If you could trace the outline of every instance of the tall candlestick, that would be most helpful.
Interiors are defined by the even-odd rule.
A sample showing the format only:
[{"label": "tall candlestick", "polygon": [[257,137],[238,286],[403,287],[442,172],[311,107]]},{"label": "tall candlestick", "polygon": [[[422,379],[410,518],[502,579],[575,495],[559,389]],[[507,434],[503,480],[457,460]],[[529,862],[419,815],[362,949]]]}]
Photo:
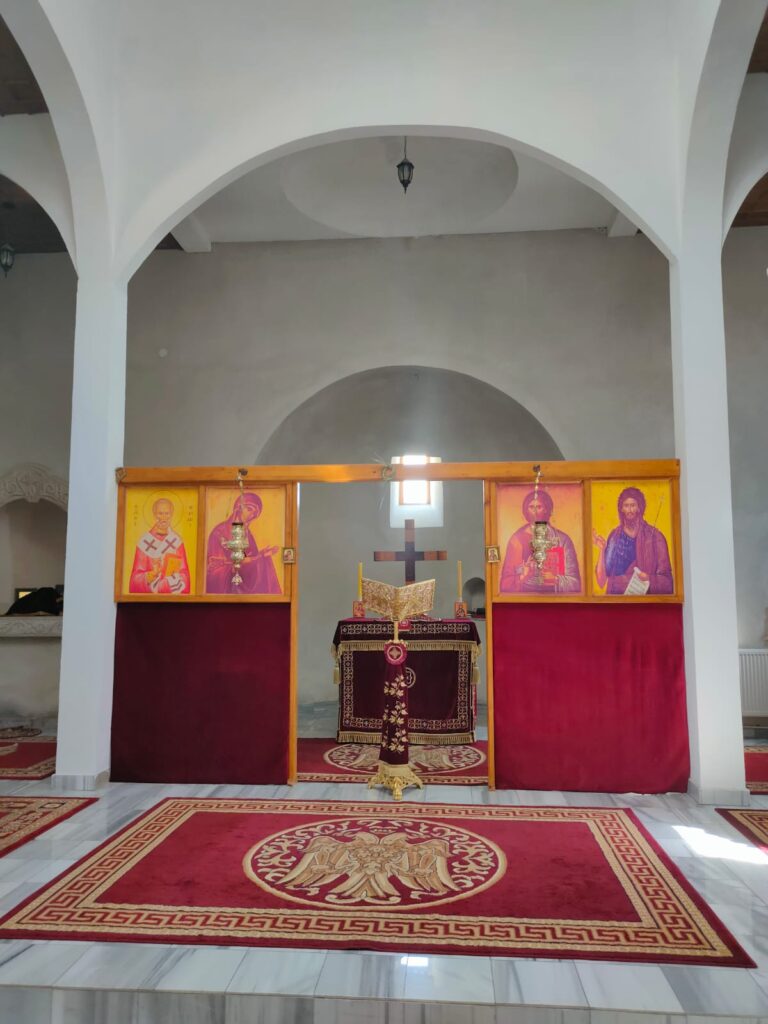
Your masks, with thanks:
[{"label": "tall candlestick", "polygon": [[457,563],[457,599],[460,603],[462,600],[462,562],[460,559]]},{"label": "tall candlestick", "polygon": [[362,590],[363,568],[363,563],[359,561],[358,566],[358,577],[357,600],[362,602]]}]

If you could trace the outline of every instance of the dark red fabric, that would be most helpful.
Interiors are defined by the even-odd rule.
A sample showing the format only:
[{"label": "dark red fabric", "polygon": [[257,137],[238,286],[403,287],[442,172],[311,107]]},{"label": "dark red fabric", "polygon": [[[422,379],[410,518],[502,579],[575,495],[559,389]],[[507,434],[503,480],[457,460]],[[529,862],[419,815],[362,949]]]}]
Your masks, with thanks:
[{"label": "dark red fabric", "polygon": [[[409,692],[409,726],[411,742],[429,742],[425,737],[460,737],[459,742],[467,742],[475,728],[476,692],[472,682],[472,661],[468,652],[456,650],[455,643],[479,643],[477,625],[470,620],[411,620],[408,628],[399,630],[400,639],[435,642],[445,648],[437,650],[408,650],[408,664],[415,674],[415,681]],[[378,741],[382,727],[383,693],[385,661],[382,650],[365,650],[347,649],[340,660],[339,715],[339,740],[349,742],[350,736],[371,735],[371,742]],[[375,641],[383,643],[393,637],[393,623],[374,619],[339,621],[333,640],[334,646]]]},{"label": "dark red fabric", "polygon": [[52,737],[27,739],[21,738],[0,741],[0,779],[9,778],[24,780],[42,779],[48,777],[55,772],[56,739]]},{"label": "dark red fabric", "polygon": [[768,794],[768,749],[759,752],[753,750],[745,752],[745,766],[747,787],[753,794]]},{"label": "dark red fabric", "polygon": [[262,784],[286,782],[288,767],[290,636],[290,605],[281,603],[157,603],[119,604],[116,631],[111,779],[117,781]]},{"label": "dark red fabric", "polygon": [[674,604],[528,604],[498,603],[493,606],[493,658],[496,785],[501,788],[601,792],[684,792],[688,786],[689,762],[683,651],[682,607]]}]

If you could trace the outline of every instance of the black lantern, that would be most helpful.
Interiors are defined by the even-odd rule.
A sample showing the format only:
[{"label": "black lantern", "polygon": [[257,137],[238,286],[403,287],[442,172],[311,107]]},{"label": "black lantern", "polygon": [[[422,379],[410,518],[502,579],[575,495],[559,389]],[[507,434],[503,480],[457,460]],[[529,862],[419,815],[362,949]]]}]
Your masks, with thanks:
[{"label": "black lantern", "polygon": [[407,138],[404,138],[404,152],[403,159],[398,163],[397,168],[398,178],[403,188],[405,195],[412,181],[414,168],[414,164],[407,158]]},{"label": "black lantern", "polygon": [[6,277],[9,271],[13,266],[15,258],[15,250],[13,246],[6,242],[0,245],[0,265]]}]

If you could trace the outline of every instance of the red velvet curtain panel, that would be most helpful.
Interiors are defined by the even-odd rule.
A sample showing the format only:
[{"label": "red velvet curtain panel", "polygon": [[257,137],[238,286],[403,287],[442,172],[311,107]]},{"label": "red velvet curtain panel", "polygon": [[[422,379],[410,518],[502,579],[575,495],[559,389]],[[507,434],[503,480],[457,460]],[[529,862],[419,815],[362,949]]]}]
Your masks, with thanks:
[{"label": "red velvet curtain panel", "polygon": [[672,604],[526,604],[498,603],[493,605],[493,658],[496,785],[500,788],[602,792],[684,792],[688,786],[689,768],[681,606]]},{"label": "red velvet curtain panel", "polygon": [[288,767],[290,638],[290,605],[286,603],[238,604],[133,603],[117,605],[111,777],[113,781],[185,783],[228,783],[253,784],[286,783]]}]

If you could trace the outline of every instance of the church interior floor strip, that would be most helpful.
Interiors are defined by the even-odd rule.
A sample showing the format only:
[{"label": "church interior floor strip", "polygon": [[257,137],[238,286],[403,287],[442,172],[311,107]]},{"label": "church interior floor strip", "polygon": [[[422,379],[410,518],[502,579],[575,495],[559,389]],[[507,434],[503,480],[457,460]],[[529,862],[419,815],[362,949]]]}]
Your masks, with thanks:
[{"label": "church interior floor strip", "polygon": [[31,797],[0,796],[0,856],[13,850],[94,802],[92,798]]},{"label": "church interior floor strip", "polygon": [[168,797],[10,912],[0,924],[0,937],[283,946],[390,951],[411,954],[455,953],[493,956],[560,957],[715,966],[753,966],[750,958],[629,809],[605,807],[494,806],[473,804],[344,802],[321,800],[258,800]]},{"label": "church interior floor strip", "polygon": [[718,809],[718,812],[735,828],[761,851],[765,858],[764,862],[766,870],[768,870],[768,808],[750,809]]},{"label": "church interior floor strip", "polygon": [[[378,760],[379,744],[338,743],[332,738],[300,738],[298,742],[298,781],[303,782],[330,783],[366,783],[374,773]],[[409,762],[424,783],[436,785],[487,785],[487,741],[478,741],[472,744],[411,746]]]},{"label": "church interior floor strip", "polygon": [[[153,943],[0,940],[0,1020],[103,1024],[107,1004],[111,1020],[134,1021],[137,999],[147,1019],[194,1020],[200,1024],[221,1024],[221,1020],[317,1020],[332,1022],[412,1020],[502,1022],[528,1020],[528,1009],[539,1019],[563,1019],[564,1008],[581,1022],[592,1012],[609,1013],[614,1024],[636,1024],[637,1015],[672,1015],[679,1020],[764,1019],[768,1013],[768,950],[763,923],[768,913],[768,870],[765,857],[712,808],[698,805],[686,794],[657,795],[538,792],[430,785],[406,799],[495,806],[525,805],[631,807],[645,827],[756,962],[758,970],[648,963],[641,965],[576,958],[538,959],[495,956],[419,955],[299,948],[286,949],[185,943],[174,940]],[[319,800],[337,800],[344,794],[359,802],[381,800],[364,786],[298,783],[294,786],[111,784],[97,791],[98,801],[0,860],[0,914],[5,914],[167,796]],[[48,780],[39,782],[0,782],[1,795],[56,796]],[[768,809],[768,797],[754,796],[752,806]]]},{"label": "church interior floor strip", "polygon": [[18,738],[0,739],[0,779],[35,780],[43,779],[52,775],[55,770],[56,738],[49,736],[40,736],[29,738]]}]

